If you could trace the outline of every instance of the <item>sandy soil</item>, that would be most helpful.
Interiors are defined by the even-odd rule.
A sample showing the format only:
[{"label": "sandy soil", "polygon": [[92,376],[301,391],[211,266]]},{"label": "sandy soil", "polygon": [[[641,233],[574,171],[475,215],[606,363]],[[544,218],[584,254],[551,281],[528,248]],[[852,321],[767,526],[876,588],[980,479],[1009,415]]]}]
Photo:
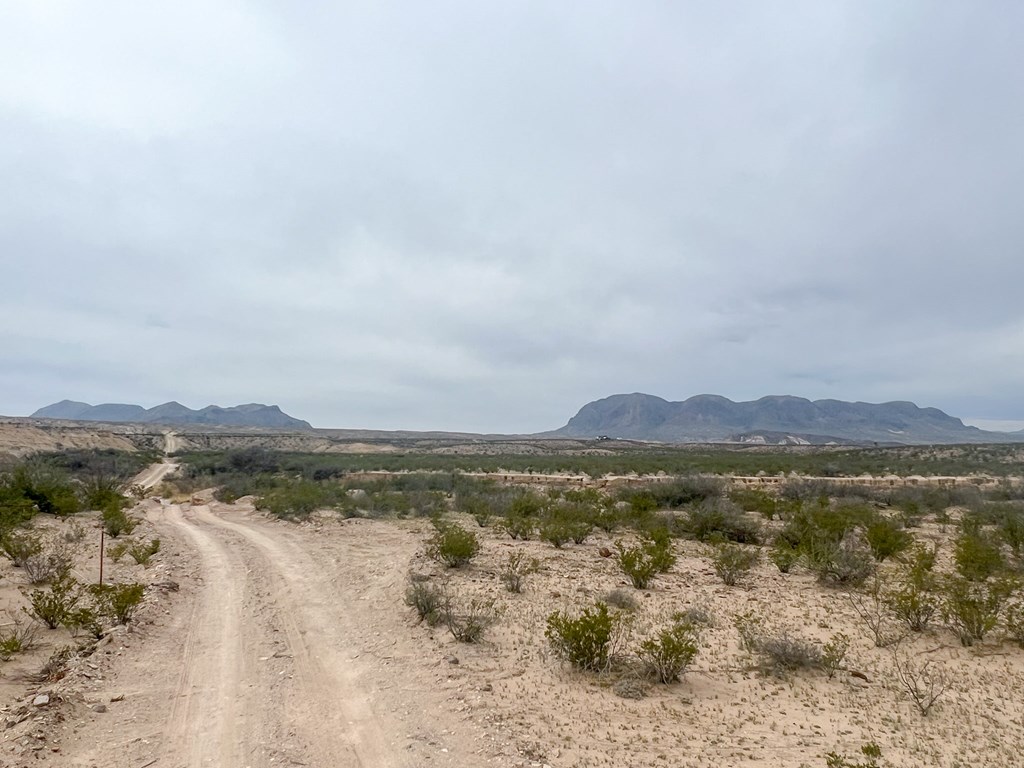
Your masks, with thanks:
[{"label": "sandy soil", "polygon": [[[678,542],[679,564],[645,591],[634,591],[600,549],[613,543],[605,535],[559,550],[540,542],[515,542],[485,528],[482,554],[465,570],[447,571],[422,555],[427,522],[319,519],[300,525],[268,519],[245,501],[223,506],[202,493],[190,504],[148,499],[135,512],[145,517],[141,537],[159,536],[164,545],[149,568],[118,563],[112,577],[149,583],[145,607],[131,632],[116,631],[59,683],[32,683],[28,668],[68,639],[59,632],[42,632],[46,648],[3,667],[8,728],[0,737],[0,764],[127,768],[150,766],[542,766],[821,766],[832,749],[854,757],[867,741],[882,746],[884,766],[1024,766],[1024,650],[995,638],[969,650],[943,629],[907,641],[903,648],[914,657],[937,659],[955,677],[951,690],[924,719],[894,681],[891,651],[877,648],[840,593],[822,589],[805,573],[782,574],[763,563],[744,587],[725,587],[713,573],[703,544]],[[575,610],[614,589],[627,590],[638,600],[630,643],[635,644],[679,609],[701,605],[716,617],[693,668],[680,684],[654,687],[642,701],[618,698],[605,678],[577,674],[550,657],[543,635],[546,616],[553,610]],[[781,679],[760,674],[738,645],[732,617],[750,609],[801,637],[821,641],[840,631],[853,639],[847,665],[868,678],[808,672]],[[402,601],[409,569],[448,583],[458,595],[492,597],[502,614],[482,645],[457,644],[444,629],[419,624]],[[523,595],[506,593],[498,580],[503,560],[516,549],[541,560]],[[930,523],[916,533],[925,539],[944,540],[949,533]],[[33,708],[32,698],[48,693],[52,703]],[[79,576],[89,578],[95,563],[85,560]]]}]

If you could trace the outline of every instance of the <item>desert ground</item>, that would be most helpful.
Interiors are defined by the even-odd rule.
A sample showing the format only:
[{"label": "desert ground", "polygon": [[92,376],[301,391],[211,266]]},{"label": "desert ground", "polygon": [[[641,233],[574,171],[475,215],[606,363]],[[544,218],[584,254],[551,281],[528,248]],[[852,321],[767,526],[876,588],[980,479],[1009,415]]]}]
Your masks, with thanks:
[{"label": "desert ground", "polygon": [[[894,677],[894,650],[878,647],[842,592],[822,587],[805,571],[783,574],[764,560],[740,586],[725,586],[711,567],[708,545],[675,540],[678,563],[644,590],[635,590],[603,551],[630,534],[594,535],[581,545],[520,541],[454,516],[481,537],[482,552],[467,568],[447,569],[426,557],[423,544],[433,530],[425,519],[375,520],[320,514],[301,524],[274,519],[256,510],[250,497],[224,505],[209,493],[161,497],[154,492],[132,511],[143,521],[135,537],[160,539],[161,547],[148,566],[107,562],[107,578],[147,583],[146,598],[135,622],[107,633],[89,656],[72,656],[60,679],[40,677],[39,670],[54,651],[77,642],[63,630],[38,630],[38,647],[0,666],[1,765],[91,768],[329,766],[723,766],[825,766],[829,752],[846,754],[853,766],[864,744],[878,744],[884,766],[1024,766],[1024,650],[995,636],[967,649],[944,628],[904,639],[895,652],[915,661],[933,660],[949,677],[950,688],[924,717]],[[638,604],[619,643],[627,650],[682,610],[699,609],[711,616],[694,663],[679,683],[650,686],[641,699],[622,698],[608,675],[577,673],[554,657],[544,636],[546,617],[554,611],[575,612],[614,590],[630,593]],[[761,671],[739,644],[733,618],[749,611],[802,639],[824,642],[840,631],[850,637],[850,651],[836,676],[804,669],[780,677]],[[411,575],[447,587],[462,600],[475,596],[494,601],[499,616],[480,644],[457,643],[443,626],[429,627],[402,601]],[[98,527],[94,514],[41,522],[52,536],[84,530],[75,574],[84,582],[98,578]],[[516,549],[540,563],[520,595],[505,591],[499,577],[505,559]],[[22,575],[5,560],[0,566],[0,602],[13,622],[24,604]],[[949,528],[927,520],[915,533],[923,541],[947,542]],[[174,465],[165,460],[136,480],[155,490]]]}]

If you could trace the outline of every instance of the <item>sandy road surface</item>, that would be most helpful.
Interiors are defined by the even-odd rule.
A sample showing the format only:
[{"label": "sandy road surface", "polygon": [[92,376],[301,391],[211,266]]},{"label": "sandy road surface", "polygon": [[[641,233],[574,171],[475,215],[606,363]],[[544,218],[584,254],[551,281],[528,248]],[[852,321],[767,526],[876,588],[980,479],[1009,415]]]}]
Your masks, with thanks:
[{"label": "sandy road surface", "polygon": [[[60,765],[123,768],[146,766],[253,768],[287,765],[389,768],[480,764],[475,737],[429,685],[396,673],[393,628],[400,606],[403,572],[390,564],[404,563],[416,539],[388,525],[358,520],[352,538],[334,537],[328,545],[314,531],[266,519],[245,506],[149,504],[147,517],[175,553],[172,575],[181,582],[181,598],[164,622],[156,622],[110,677],[86,698],[102,701],[125,696],[106,711],[68,728],[62,741]],[[444,734],[444,748],[439,748],[437,734]]]}]

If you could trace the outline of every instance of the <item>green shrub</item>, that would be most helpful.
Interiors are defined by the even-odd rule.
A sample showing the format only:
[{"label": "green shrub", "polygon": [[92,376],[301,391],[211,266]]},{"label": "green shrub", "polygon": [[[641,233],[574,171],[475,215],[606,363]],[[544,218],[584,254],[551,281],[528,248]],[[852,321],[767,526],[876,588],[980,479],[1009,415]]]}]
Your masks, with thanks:
[{"label": "green shrub", "polygon": [[983,582],[1001,571],[1005,566],[999,541],[979,528],[966,527],[957,538],[955,544],[954,559],[958,573],[965,579],[976,582]]},{"label": "green shrub", "polygon": [[98,613],[113,618],[120,624],[128,624],[133,617],[144,596],[145,588],[143,584],[137,583],[123,583],[119,584],[99,584],[90,586],[89,591],[93,598]]},{"label": "green shrub", "polygon": [[459,568],[468,564],[478,553],[480,549],[480,544],[476,534],[456,524],[435,519],[434,523],[436,531],[427,543],[426,553],[430,558],[451,568]]},{"label": "green shrub", "polygon": [[160,548],[160,539],[153,539],[148,544],[140,542],[133,542],[126,552],[134,559],[136,563],[144,566],[148,564],[152,556],[158,552]]},{"label": "green shrub", "polygon": [[104,508],[102,512],[102,520],[105,532],[110,536],[115,538],[121,535],[122,533],[130,535],[135,528],[139,524],[138,520],[128,515],[123,508],[117,505],[111,505]]},{"label": "green shrub", "polygon": [[658,682],[666,684],[679,680],[698,653],[699,645],[699,632],[695,626],[685,620],[681,614],[676,614],[670,627],[662,630],[653,637],[642,641],[637,654],[647,675]]},{"label": "green shrub", "polygon": [[942,611],[943,619],[956,634],[963,646],[971,646],[976,642],[981,641],[997,625],[1005,603],[1016,587],[1016,583],[1008,579],[980,582],[960,576],[954,576],[947,579],[944,587]]},{"label": "green shrub", "polygon": [[826,755],[826,768],[879,768],[878,760],[881,758],[882,752],[878,745],[873,743],[869,743],[861,746],[861,752],[864,757],[863,761],[854,761],[845,755],[841,755],[835,752],[831,752]]},{"label": "green shrub", "polygon": [[15,655],[29,650],[36,644],[36,625],[29,623],[25,623],[16,614],[8,612],[8,620],[3,627],[0,627],[0,659],[7,661]]},{"label": "green shrub", "polygon": [[711,499],[690,510],[681,525],[683,531],[699,541],[707,541],[716,537],[741,544],[759,544],[761,539],[761,527],[757,520],[742,511],[739,507],[725,499]]},{"label": "green shrub", "polygon": [[825,644],[822,649],[821,663],[826,672],[829,679],[833,678],[835,674],[841,667],[845,659],[849,649],[850,641],[848,636],[842,633],[837,633],[830,638]]},{"label": "green shrub", "polygon": [[81,586],[71,575],[65,574],[54,580],[47,590],[33,590],[28,596],[30,606],[24,609],[29,615],[39,620],[52,630],[62,625],[81,599]]},{"label": "green shrub", "polygon": [[550,543],[557,549],[572,540],[572,530],[570,522],[563,518],[552,515],[548,515],[541,519],[538,526],[538,536],[542,541],[546,541]]},{"label": "green shrub", "polygon": [[794,565],[799,561],[801,554],[799,549],[782,536],[777,536],[774,540],[768,556],[781,573],[789,573]]},{"label": "green shrub", "polygon": [[609,650],[614,633],[621,620],[619,614],[610,612],[607,605],[598,601],[593,607],[585,608],[580,615],[574,617],[562,612],[554,612],[548,616],[545,636],[556,655],[576,668],[585,671],[602,671],[607,668],[609,660]]},{"label": "green shrub", "polygon": [[903,569],[898,578],[897,587],[887,592],[884,597],[885,603],[895,616],[900,619],[912,632],[923,632],[939,609],[939,603],[936,595],[937,581],[932,571],[936,561],[937,549],[927,549],[919,544],[907,557]]},{"label": "green shrub", "polygon": [[536,519],[532,516],[526,515],[518,512],[510,511],[501,523],[499,527],[507,533],[512,539],[527,540],[532,536],[536,529],[537,525]]},{"label": "green shrub", "polygon": [[733,544],[721,544],[716,547],[712,560],[716,573],[726,585],[734,586],[756,566],[760,559],[760,552],[756,549]]},{"label": "green shrub", "polygon": [[630,580],[633,586],[638,589],[645,589],[659,571],[659,565],[658,556],[662,551],[644,542],[631,547],[626,547],[620,542],[616,542],[616,561],[622,571]]},{"label": "green shrub", "polygon": [[23,567],[28,559],[41,553],[43,548],[43,539],[37,532],[26,530],[9,530],[0,537],[0,548],[7,557],[11,560],[15,567]]},{"label": "green shrub", "polygon": [[106,553],[111,560],[116,563],[126,554],[132,543],[128,541],[124,540],[112,543],[107,546]]},{"label": "green shrub", "polygon": [[857,534],[848,534],[838,542],[822,539],[812,540],[804,545],[803,550],[805,559],[809,568],[816,573],[820,583],[836,586],[860,586],[875,572],[875,561],[871,550]]},{"label": "green shrub", "polygon": [[539,561],[535,558],[527,559],[524,553],[518,550],[510,553],[503,565],[501,579],[507,591],[514,593],[521,593],[523,588],[523,581],[525,577],[538,571],[540,567]]},{"label": "green shrub", "polygon": [[865,527],[865,538],[872,551],[874,557],[879,563],[906,550],[913,542],[913,537],[896,521],[889,518],[879,517]]},{"label": "green shrub", "polygon": [[1005,617],[1005,622],[1007,633],[1010,639],[1015,642],[1024,649],[1024,602],[1018,602],[1006,608]]}]

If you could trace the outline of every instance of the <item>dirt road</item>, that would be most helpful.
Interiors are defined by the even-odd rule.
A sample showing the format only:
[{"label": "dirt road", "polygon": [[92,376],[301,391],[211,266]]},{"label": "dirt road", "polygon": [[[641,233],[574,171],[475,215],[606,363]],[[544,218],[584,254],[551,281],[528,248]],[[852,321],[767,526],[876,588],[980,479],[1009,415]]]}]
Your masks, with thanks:
[{"label": "dirt road", "polygon": [[476,755],[477,739],[421,674],[401,674],[403,663],[423,666],[415,647],[396,647],[395,625],[403,621],[401,567],[418,546],[416,537],[391,525],[369,521],[338,523],[330,540],[306,528],[266,519],[243,505],[182,506],[148,501],[147,517],[173,553],[172,576],[182,585],[176,608],[129,640],[125,661],[87,697],[97,701],[126,698],[66,730],[60,765],[138,768],[142,766],[251,768],[287,765],[392,768],[424,765],[476,765],[486,761]]}]

